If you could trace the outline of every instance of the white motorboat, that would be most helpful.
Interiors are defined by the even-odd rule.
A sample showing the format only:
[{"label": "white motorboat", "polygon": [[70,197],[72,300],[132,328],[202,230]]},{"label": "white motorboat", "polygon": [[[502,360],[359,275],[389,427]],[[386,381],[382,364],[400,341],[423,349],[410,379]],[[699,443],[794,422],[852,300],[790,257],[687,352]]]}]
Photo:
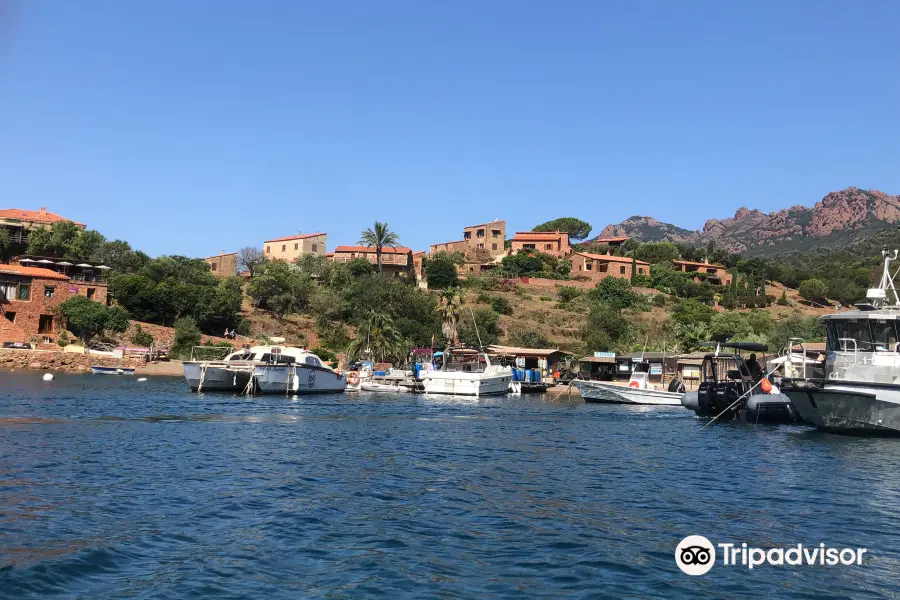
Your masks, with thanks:
[{"label": "white motorboat", "polygon": [[304,394],[345,392],[348,377],[326,365],[314,354],[303,347],[272,347],[267,361],[256,364],[253,369],[254,386],[258,392],[265,394]]},{"label": "white motorboat", "polygon": [[662,386],[654,384],[649,381],[649,362],[643,361],[636,364],[627,385],[596,381],[574,380],[571,384],[577,388],[586,402],[591,403],[612,403],[680,406],[681,402],[682,392],[669,391]]},{"label": "white motorboat", "polygon": [[827,340],[823,372],[816,373],[807,362],[805,343],[800,339],[802,361],[799,365],[793,360],[783,379],[782,391],[790,400],[803,419],[822,431],[850,434],[900,435],[900,323],[900,301],[889,268],[890,263],[898,258],[898,251],[882,251],[884,261],[882,278],[878,286],[867,291],[867,302],[857,303],[857,310],[827,315],[822,318]]},{"label": "white motorboat", "polygon": [[443,355],[443,365],[438,369],[429,370],[421,375],[425,394],[444,394],[478,396],[507,393],[512,379],[512,371],[510,367],[492,363],[489,356],[483,350],[469,347],[445,348]]},{"label": "white motorboat", "polygon": [[406,393],[410,391],[409,389],[396,383],[393,384],[362,380],[359,385],[360,391],[375,392]]},{"label": "white motorboat", "polygon": [[272,347],[268,346],[258,346],[243,349],[229,353],[223,360],[192,360],[183,363],[184,376],[189,385],[191,391],[224,391],[243,392],[247,387],[253,375],[253,368],[256,363],[268,361]]}]

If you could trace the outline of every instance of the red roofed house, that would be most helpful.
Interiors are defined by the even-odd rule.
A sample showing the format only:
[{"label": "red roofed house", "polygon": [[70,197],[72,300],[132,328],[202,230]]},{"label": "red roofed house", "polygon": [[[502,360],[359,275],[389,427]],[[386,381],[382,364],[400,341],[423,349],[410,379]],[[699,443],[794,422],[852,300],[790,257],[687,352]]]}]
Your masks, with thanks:
[{"label": "red roofed house", "polygon": [[644,261],[634,260],[630,257],[622,257],[610,255],[600,255],[581,252],[576,252],[569,258],[572,264],[571,273],[572,277],[584,276],[597,283],[604,278],[612,276],[631,280],[633,268],[637,270],[636,275],[650,275],[650,264]]},{"label": "red roofed house", "polygon": [[514,254],[524,249],[530,249],[539,252],[559,257],[563,257],[568,256],[571,252],[571,248],[569,240],[569,236],[567,232],[553,231],[555,232],[517,232],[511,241],[511,252]]},{"label": "red roofed house", "polygon": [[29,232],[36,229],[45,229],[51,227],[54,223],[70,221],[78,228],[85,229],[86,225],[71,220],[47,211],[46,207],[41,207],[39,211],[20,209],[0,209],[0,226],[8,231],[11,247],[10,254],[15,255],[25,251],[28,241]]},{"label": "red roofed house", "polygon": [[[37,338],[45,343],[52,343],[64,328],[63,320],[58,315],[58,306],[75,295],[81,295],[106,305],[107,289],[104,278],[94,269],[81,268],[78,273],[71,276],[50,268],[12,264],[0,264],[0,338],[0,342],[27,342]],[[66,265],[60,265],[48,262],[48,266],[53,265],[58,269],[73,268]],[[26,262],[31,259],[21,259]]]},{"label": "red roofed house", "polygon": [[322,255],[326,254],[326,233],[317,232],[310,234],[300,234],[268,240],[263,243],[263,252],[266,258],[272,260],[281,260],[292,262],[301,255],[309,253]]},{"label": "red roofed house", "polygon": [[[382,272],[397,278],[402,274],[411,274],[415,273],[412,251],[409,247],[382,247]],[[348,262],[357,258],[361,258],[367,260],[374,265],[377,265],[377,252],[375,247],[367,246],[337,246],[334,250],[331,260],[335,262]]]},{"label": "red roofed house", "polygon": [[[731,284],[732,277],[728,272],[726,267],[722,265],[710,264],[707,259],[701,262],[678,260],[673,260],[672,262],[675,269],[688,273],[707,273],[706,279],[713,284],[726,286]],[[695,280],[699,283],[700,277],[696,275]]]},{"label": "red roofed house", "polygon": [[630,239],[628,236],[608,237],[601,237],[597,237],[587,243],[594,245],[606,245],[611,250],[617,249]]}]

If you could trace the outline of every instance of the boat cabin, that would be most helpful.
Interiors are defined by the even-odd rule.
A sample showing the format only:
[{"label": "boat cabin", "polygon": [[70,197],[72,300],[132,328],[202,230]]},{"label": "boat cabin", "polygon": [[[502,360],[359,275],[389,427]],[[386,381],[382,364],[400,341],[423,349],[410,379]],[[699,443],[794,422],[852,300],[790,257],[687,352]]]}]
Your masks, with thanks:
[{"label": "boat cabin", "polygon": [[476,348],[464,347],[446,348],[443,353],[443,366],[439,369],[446,372],[468,372],[479,373],[484,372],[489,364],[487,356],[484,352]]}]

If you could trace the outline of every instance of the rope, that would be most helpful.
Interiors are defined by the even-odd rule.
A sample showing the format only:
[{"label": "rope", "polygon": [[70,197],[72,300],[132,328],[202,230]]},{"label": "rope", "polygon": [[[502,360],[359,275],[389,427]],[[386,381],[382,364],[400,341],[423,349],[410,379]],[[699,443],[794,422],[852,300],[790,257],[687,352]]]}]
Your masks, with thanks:
[{"label": "rope", "polygon": [[250,377],[246,386],[244,390],[243,395],[252,395],[255,387],[255,370],[250,370]]},{"label": "rope", "polygon": [[767,373],[746,392],[742,395],[729,406],[704,425],[702,429],[704,429],[710,425],[740,402],[744,398],[750,394],[756,387],[760,385],[762,381],[777,371],[777,367]]},{"label": "rope", "polygon": [[198,386],[197,392],[200,393],[202,390],[203,383],[205,379],[205,375],[207,370],[207,364],[203,364],[201,367],[201,377]]},{"label": "rope", "polygon": [[580,373],[577,377],[572,379],[569,383],[564,390],[560,391],[555,397],[551,398],[551,401],[554,401],[560,397],[564,393],[568,392],[569,399],[571,397],[571,389],[572,385],[576,380],[581,379]]}]

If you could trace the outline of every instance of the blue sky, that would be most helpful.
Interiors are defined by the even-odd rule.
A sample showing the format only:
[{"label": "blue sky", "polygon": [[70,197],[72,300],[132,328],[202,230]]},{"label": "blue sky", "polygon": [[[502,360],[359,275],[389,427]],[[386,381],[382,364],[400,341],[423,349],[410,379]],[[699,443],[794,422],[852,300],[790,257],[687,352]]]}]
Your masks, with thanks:
[{"label": "blue sky", "polygon": [[900,192],[900,1],[606,1],[420,0],[153,0],[25,0],[0,5],[0,207],[47,208],[149,252],[204,256],[296,232],[328,231],[328,246],[357,242],[360,230],[383,219],[414,249],[460,237],[461,227],[499,217],[515,232],[560,215],[584,218],[596,229],[638,213],[696,229],[709,217],[728,217],[741,205],[768,211],[796,204],[811,205],[829,191],[851,186]]}]

